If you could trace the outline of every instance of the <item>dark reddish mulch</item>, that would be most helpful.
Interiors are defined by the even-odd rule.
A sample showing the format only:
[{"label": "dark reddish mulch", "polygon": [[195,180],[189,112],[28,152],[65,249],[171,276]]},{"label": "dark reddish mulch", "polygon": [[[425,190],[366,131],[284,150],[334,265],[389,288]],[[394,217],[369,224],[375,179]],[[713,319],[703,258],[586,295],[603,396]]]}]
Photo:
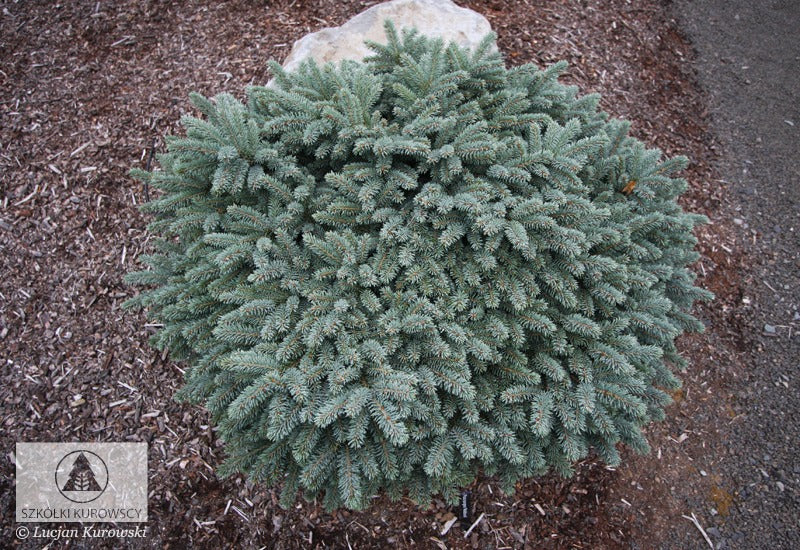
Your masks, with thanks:
[{"label": "dark reddish mulch", "polygon": [[[15,441],[147,441],[150,449],[149,538],[144,541],[88,541],[92,547],[166,547],[385,548],[390,546],[434,548],[614,548],[663,540],[671,528],[694,529],[680,514],[709,509],[712,494],[725,496],[713,475],[700,478],[697,464],[709,462],[704,442],[714,436],[726,403],[717,397],[720,363],[735,369],[734,345],[739,337],[734,312],[739,299],[737,253],[729,230],[720,219],[722,187],[709,170],[714,148],[706,133],[704,100],[691,77],[691,50],[659,1],[648,0],[626,4],[584,0],[560,5],[546,0],[465,2],[491,20],[508,63],[570,61],[564,80],[604,94],[603,106],[614,115],[634,119],[634,134],[672,154],[688,154],[692,160],[687,208],[708,214],[715,223],[701,229],[701,283],[719,294],[716,302],[699,310],[711,329],[707,334],[683,339],[683,347],[694,362],[667,422],[652,429],[653,455],[628,459],[618,472],[587,460],[571,480],[549,477],[521,484],[514,496],[504,495],[491,479],[480,479],[472,488],[483,520],[466,540],[459,524],[443,537],[439,532],[452,512],[441,501],[423,511],[407,500],[393,503],[381,497],[369,511],[327,513],[314,503],[298,502],[291,511],[278,508],[275,491],[237,479],[218,480],[213,472],[222,454],[203,410],[174,403],[172,396],[181,383],[181,368],[148,348],[145,318],[120,311],[120,304],[132,291],[120,281],[146,246],[145,219],[134,207],[143,201],[143,188],[126,174],[130,167],[144,165],[151,142],[162,148],[162,134],[177,131],[178,118],[191,109],[186,95],[193,90],[210,96],[225,90],[243,98],[245,85],[267,81],[266,59],[283,59],[294,39],[324,26],[337,25],[374,2],[236,1],[223,4],[188,1],[172,3],[129,1],[114,2],[4,2],[0,26],[0,118],[0,343],[3,363],[0,402],[2,461],[0,496],[4,540],[13,544],[13,450]],[[700,417],[716,419],[717,424],[701,424]]]}]

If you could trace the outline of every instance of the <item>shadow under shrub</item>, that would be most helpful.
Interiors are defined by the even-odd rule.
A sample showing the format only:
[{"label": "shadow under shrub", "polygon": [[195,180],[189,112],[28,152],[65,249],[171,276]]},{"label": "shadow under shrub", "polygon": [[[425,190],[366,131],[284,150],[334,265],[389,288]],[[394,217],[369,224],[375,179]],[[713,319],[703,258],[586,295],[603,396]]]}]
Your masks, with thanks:
[{"label": "shadow under shrub", "polygon": [[660,418],[678,381],[672,372],[684,364],[673,343],[678,334],[703,327],[689,312],[694,301],[711,295],[695,286],[687,266],[697,258],[692,228],[704,218],[683,212],[675,200],[687,183],[672,176],[685,165],[685,158],[667,159],[627,134],[630,125],[598,110],[598,95],[578,97],[576,89],[556,82],[563,62],[542,70],[530,64],[506,70],[489,35],[475,53],[406,31],[401,37],[387,24],[388,45],[372,45],[376,54],[363,62],[321,67],[307,61],[296,74],[286,74],[275,63],[276,87],[250,87],[246,106],[225,93],[212,100],[191,96],[206,119],[184,117],[185,136],[170,138],[158,172],[134,174],[164,192],[142,209],[154,214],[155,253],[140,258],[150,269],[128,275],[129,282],[150,288],[128,302],[164,325],[151,341],[190,365],[180,397],[207,406],[227,447],[222,473],[245,472],[256,480],[283,484],[282,504],[290,506],[300,488],[307,499],[323,494],[326,507],[363,508],[379,490],[425,503],[436,493],[452,501],[480,470],[497,476],[509,490],[518,479],[539,475],[552,468],[565,475],[592,447],[607,464],[618,464],[617,442],[644,453],[648,448],[640,427]]}]

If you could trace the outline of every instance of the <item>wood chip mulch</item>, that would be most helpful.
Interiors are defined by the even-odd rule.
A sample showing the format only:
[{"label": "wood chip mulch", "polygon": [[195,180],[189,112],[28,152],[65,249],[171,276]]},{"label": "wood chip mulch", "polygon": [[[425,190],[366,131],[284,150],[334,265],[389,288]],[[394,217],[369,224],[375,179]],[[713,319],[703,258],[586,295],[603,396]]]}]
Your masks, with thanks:
[{"label": "wood chip mulch", "polygon": [[391,502],[382,496],[369,511],[328,513],[318,504],[301,501],[290,511],[279,508],[275,491],[237,477],[221,480],[213,473],[223,454],[204,411],[172,401],[182,382],[182,367],[148,348],[145,318],[121,311],[120,303],[133,292],[121,280],[147,245],[146,220],[135,207],[144,200],[144,189],[126,174],[131,167],[144,167],[151,145],[163,151],[163,134],[178,132],[179,116],[192,111],[186,95],[193,90],[209,96],[225,91],[243,98],[246,85],[267,82],[266,60],[284,58],[294,40],[321,27],[339,25],[375,1],[236,0],[229,2],[125,0],[113,2],[0,2],[0,365],[0,511],[4,543],[37,548],[45,543],[14,539],[14,444],[18,441],[144,441],[149,443],[150,492],[147,540],[60,541],[51,547],[276,548],[617,548],[666,538],[670,528],[693,529],[680,515],[701,505],[713,479],[685,482],[713,431],[696,421],[696,411],[721,406],[707,402],[719,387],[720,365],[732,361],[740,338],[733,310],[741,297],[737,275],[742,257],[722,216],[724,186],[709,169],[715,147],[706,130],[704,97],[692,81],[691,50],[658,0],[631,2],[522,0],[459,2],[485,15],[495,29],[508,63],[570,61],[565,81],[602,94],[605,110],[634,121],[633,134],[672,155],[685,154],[692,158],[685,207],[708,215],[714,223],[699,230],[703,257],[696,268],[702,284],[718,294],[717,302],[698,311],[710,328],[706,334],[683,339],[682,347],[693,362],[666,422],[651,429],[652,456],[630,456],[616,472],[590,460],[579,464],[574,479],[547,477],[520,484],[514,495],[505,495],[490,477],[474,483],[475,518],[485,516],[465,539],[466,526],[455,524],[445,536],[440,533],[455,511],[439,502],[422,511],[409,501]]}]

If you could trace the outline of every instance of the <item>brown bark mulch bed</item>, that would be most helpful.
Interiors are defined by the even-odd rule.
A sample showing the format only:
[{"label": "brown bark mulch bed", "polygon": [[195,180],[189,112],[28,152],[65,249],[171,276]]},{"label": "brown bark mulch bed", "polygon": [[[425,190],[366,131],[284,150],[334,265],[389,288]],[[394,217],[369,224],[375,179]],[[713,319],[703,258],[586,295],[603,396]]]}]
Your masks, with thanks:
[{"label": "brown bark mulch bed", "polygon": [[144,166],[150,146],[163,149],[163,134],[177,132],[179,116],[192,110],[186,95],[193,90],[209,96],[226,90],[243,99],[245,86],[267,81],[266,59],[283,59],[294,41],[313,29],[340,24],[374,2],[289,0],[213,2],[126,1],[0,2],[0,362],[0,449],[0,509],[4,544],[41,547],[45,541],[23,543],[14,539],[14,444],[18,441],[148,441],[150,485],[148,539],[60,542],[54,546],[86,547],[451,548],[613,548],[664,540],[671,528],[695,529],[680,515],[714,509],[718,518],[725,516],[729,495],[716,476],[706,446],[724,423],[725,402],[718,397],[723,370],[736,368],[735,350],[742,345],[737,322],[739,254],[723,215],[723,185],[710,171],[715,146],[706,133],[704,98],[692,82],[691,50],[661,2],[650,0],[629,3],[588,0],[559,3],[536,0],[459,2],[484,14],[491,22],[508,63],[570,61],[564,80],[603,94],[606,111],[634,120],[633,134],[671,155],[686,154],[692,158],[685,207],[708,215],[714,223],[700,229],[702,259],[697,266],[701,284],[718,294],[716,302],[699,310],[710,331],[682,340],[682,348],[693,361],[666,422],[651,429],[652,456],[627,458],[617,472],[590,460],[579,465],[574,479],[548,477],[521,484],[514,495],[504,495],[491,478],[474,484],[476,515],[486,514],[467,539],[460,524],[442,536],[439,531],[454,512],[439,501],[426,511],[405,500],[393,503],[382,496],[369,511],[326,513],[319,505],[302,501],[289,511],[277,506],[276,492],[236,477],[220,481],[213,472],[223,455],[204,411],[172,401],[182,382],[182,367],[148,348],[145,318],[121,311],[120,303],[133,292],[121,280],[147,245],[146,220],[135,208],[144,198],[142,186],[126,174],[131,166]]}]

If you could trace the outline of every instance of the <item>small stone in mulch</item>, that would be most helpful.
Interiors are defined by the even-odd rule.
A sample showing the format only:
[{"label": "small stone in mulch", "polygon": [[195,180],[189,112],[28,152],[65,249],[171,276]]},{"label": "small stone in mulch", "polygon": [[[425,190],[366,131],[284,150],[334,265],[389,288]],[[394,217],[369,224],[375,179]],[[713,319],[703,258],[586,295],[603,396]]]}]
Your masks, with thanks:
[{"label": "small stone in mulch", "polygon": [[765,324],[764,327],[764,333],[767,334],[772,335],[776,334],[776,327],[770,324]]}]

